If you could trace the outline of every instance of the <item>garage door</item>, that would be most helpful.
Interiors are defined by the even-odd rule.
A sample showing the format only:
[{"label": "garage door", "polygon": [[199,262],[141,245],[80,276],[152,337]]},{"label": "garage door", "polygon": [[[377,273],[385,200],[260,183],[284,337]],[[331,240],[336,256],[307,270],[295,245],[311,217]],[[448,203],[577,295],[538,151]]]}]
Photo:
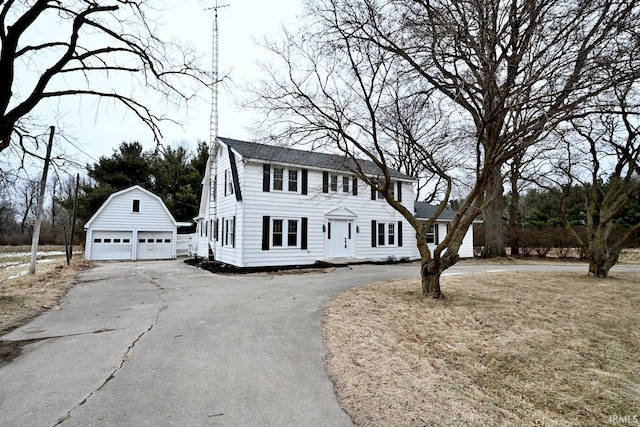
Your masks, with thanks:
[{"label": "garage door", "polygon": [[132,231],[95,231],[92,233],[91,252],[91,260],[131,260],[132,256]]},{"label": "garage door", "polygon": [[137,254],[135,259],[173,259],[173,232],[138,232]]}]

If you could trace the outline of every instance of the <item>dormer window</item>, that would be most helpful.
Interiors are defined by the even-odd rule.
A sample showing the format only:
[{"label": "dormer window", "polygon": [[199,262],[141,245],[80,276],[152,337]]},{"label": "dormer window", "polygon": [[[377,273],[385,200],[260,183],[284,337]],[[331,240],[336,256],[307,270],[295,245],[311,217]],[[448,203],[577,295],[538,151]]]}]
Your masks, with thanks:
[{"label": "dormer window", "polygon": [[133,199],[132,204],[132,212],[140,212],[140,200],[138,199]]}]

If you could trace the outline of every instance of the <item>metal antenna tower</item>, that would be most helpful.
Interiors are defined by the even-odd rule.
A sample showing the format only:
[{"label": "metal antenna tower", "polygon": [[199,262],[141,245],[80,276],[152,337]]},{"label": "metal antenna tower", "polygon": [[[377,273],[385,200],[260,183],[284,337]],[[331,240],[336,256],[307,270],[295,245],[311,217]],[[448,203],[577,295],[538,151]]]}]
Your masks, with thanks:
[{"label": "metal antenna tower", "polygon": [[218,9],[230,6],[227,4],[219,6],[216,0],[216,5],[205,10],[214,10],[214,18],[212,36],[212,94],[211,105],[210,128],[210,151],[213,152],[218,134],[218,68],[219,46],[218,12]]}]

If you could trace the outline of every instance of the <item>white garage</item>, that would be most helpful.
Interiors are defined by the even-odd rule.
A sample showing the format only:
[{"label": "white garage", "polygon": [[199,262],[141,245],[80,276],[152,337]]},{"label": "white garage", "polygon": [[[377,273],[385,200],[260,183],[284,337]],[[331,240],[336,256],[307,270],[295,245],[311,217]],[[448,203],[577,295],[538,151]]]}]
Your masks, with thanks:
[{"label": "white garage", "polygon": [[107,200],[85,225],[86,235],[85,259],[95,261],[170,259],[176,258],[177,223],[164,204],[160,197],[139,186],[135,186],[112,194]]}]

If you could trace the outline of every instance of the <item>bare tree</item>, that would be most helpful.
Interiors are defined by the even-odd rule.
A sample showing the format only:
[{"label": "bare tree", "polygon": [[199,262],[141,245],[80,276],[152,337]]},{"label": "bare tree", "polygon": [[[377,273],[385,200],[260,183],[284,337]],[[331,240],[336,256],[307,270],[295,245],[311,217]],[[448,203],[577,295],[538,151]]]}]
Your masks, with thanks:
[{"label": "bare tree", "polygon": [[39,183],[35,180],[28,180],[23,182],[18,190],[21,202],[20,204],[21,222],[21,235],[28,231],[30,235],[35,221],[36,213],[36,208]]},{"label": "bare tree", "polygon": [[[640,93],[633,83],[615,89],[612,96],[617,105],[616,110],[600,113],[595,113],[583,118],[572,120],[574,135],[581,140],[582,152],[589,162],[579,163],[570,159],[580,147],[575,141],[563,157],[567,181],[557,193],[560,203],[560,212],[563,222],[584,249],[589,262],[589,273],[599,277],[607,277],[611,268],[617,263],[620,253],[640,232],[640,223],[622,230],[616,221],[633,200],[640,196]],[[586,238],[582,238],[568,218],[566,200],[575,182],[585,190]],[[615,239],[612,238],[614,231],[618,231]]]},{"label": "bare tree", "polygon": [[[282,72],[266,67],[271,83],[260,91],[261,103],[271,114],[270,125],[280,130],[274,136],[328,145],[350,157],[372,159],[381,169],[382,180],[360,177],[380,193],[415,227],[421,256],[423,294],[440,297],[440,274],[457,261],[462,237],[482,210],[487,216],[491,234],[502,238],[502,167],[512,158],[536,143],[549,131],[575,113],[598,93],[638,73],[638,59],[627,51],[628,40],[635,40],[639,8],[634,1],[588,0],[574,3],[557,0],[538,1],[450,0],[398,0],[354,2],[338,0],[308,1],[309,17],[299,34],[286,33],[283,43],[266,45],[279,56]],[[426,242],[424,226],[415,220],[413,213],[393,201],[389,193],[390,140],[398,144],[400,136],[410,143],[411,155],[424,161],[424,168],[442,179],[440,210],[445,208],[456,172],[442,167],[445,147],[466,154],[474,177],[445,238],[431,254]],[[399,123],[410,123],[416,110],[405,106],[435,106],[451,114],[450,130],[437,126],[394,126],[387,120],[395,115]],[[490,244],[488,256],[503,254],[504,243]],[[619,64],[615,79],[601,69],[611,63]],[[415,129],[435,129],[419,135]]]},{"label": "bare tree", "polygon": [[[0,74],[3,80],[0,86],[0,152],[14,143],[23,150],[28,150],[24,139],[30,129],[29,116],[36,106],[47,100],[72,96],[89,96],[105,102],[119,103],[138,117],[151,131],[157,142],[160,137],[159,121],[172,119],[160,115],[138,98],[125,91],[119,91],[105,83],[119,76],[137,77],[140,86],[154,89],[168,99],[187,102],[194,94],[195,87],[192,83],[211,85],[208,76],[198,65],[198,59],[193,50],[181,47],[159,37],[153,17],[156,10],[151,0],[54,1],[50,0],[20,1],[0,1]],[[30,79],[15,79],[19,73],[33,77],[31,86],[26,86]],[[48,38],[44,41],[32,36],[38,32],[46,34]]]}]

